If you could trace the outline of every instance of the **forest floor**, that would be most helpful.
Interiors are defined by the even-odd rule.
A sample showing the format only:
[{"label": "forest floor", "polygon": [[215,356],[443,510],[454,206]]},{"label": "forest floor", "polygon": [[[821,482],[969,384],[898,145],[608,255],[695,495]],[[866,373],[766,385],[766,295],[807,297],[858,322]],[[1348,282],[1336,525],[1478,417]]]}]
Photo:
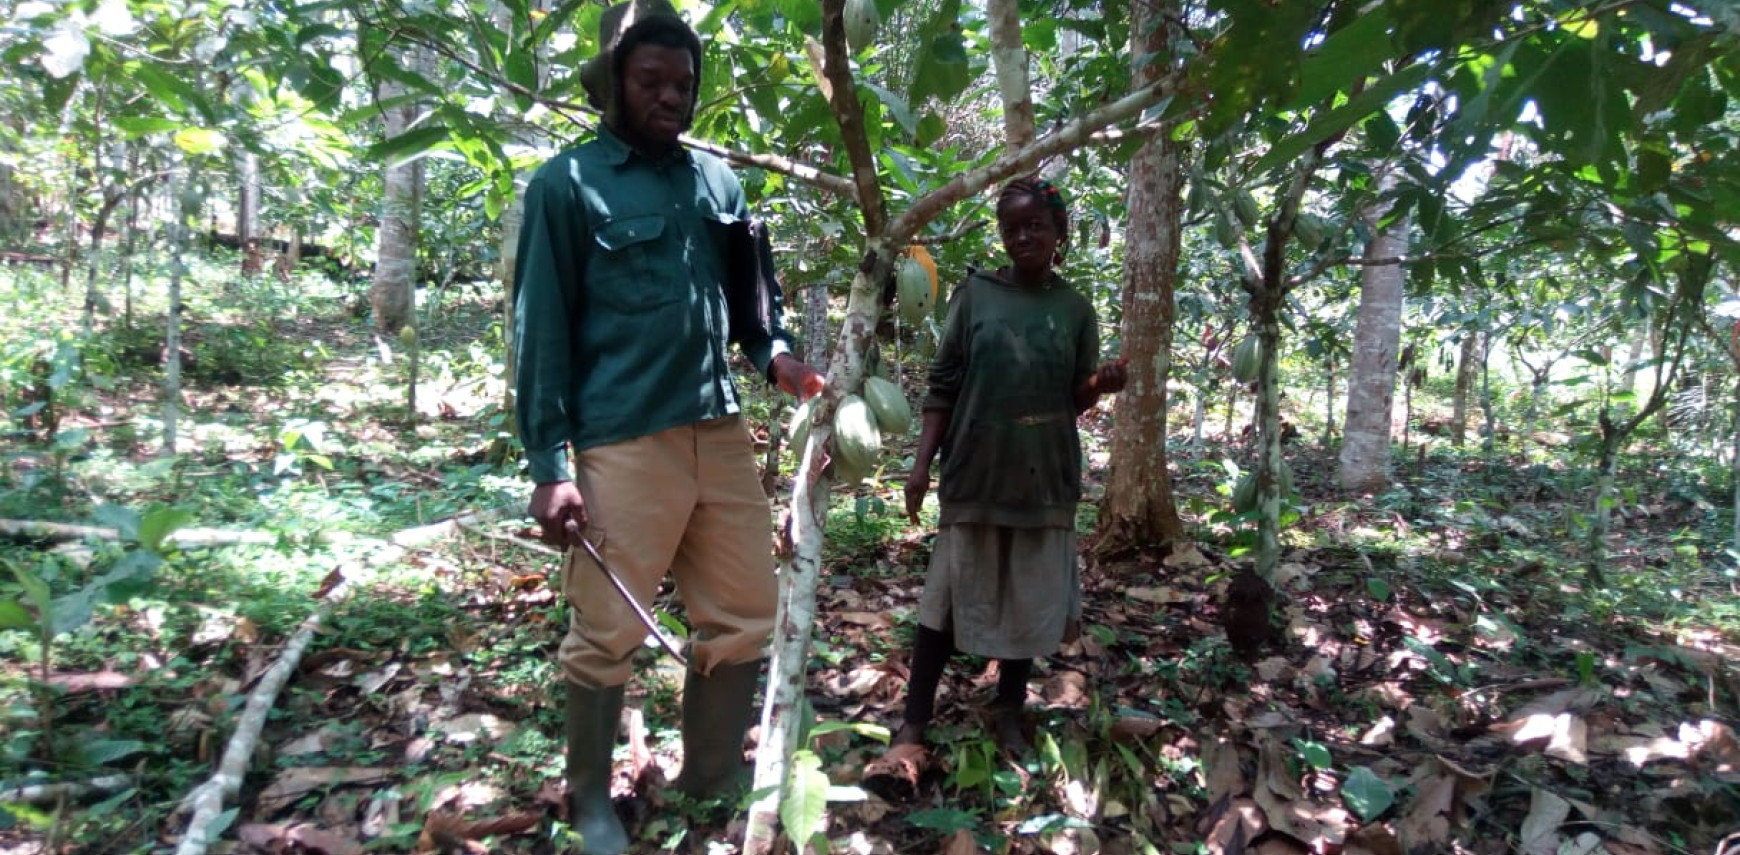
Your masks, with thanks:
[{"label": "forest floor", "polygon": [[[1334,453],[1301,439],[1287,447],[1300,492],[1284,534],[1284,634],[1254,660],[1235,657],[1220,624],[1227,578],[1245,562],[1249,523],[1228,513],[1226,459],[1246,456],[1238,442],[1176,443],[1174,477],[1196,548],[1102,564],[1085,555],[1082,636],[1039,664],[1028,695],[1036,752],[1023,760],[1001,756],[978,716],[995,678],[993,664],[961,656],[945,676],[932,754],[916,788],[856,787],[899,718],[915,610],[933,530],[901,519],[898,478],[839,494],[831,512],[808,694],[819,721],[861,725],[817,734],[810,743],[836,789],[822,831],[834,853],[1527,853],[1531,855],[1723,855],[1740,841],[1740,601],[1725,538],[1734,514],[1712,467],[1637,448],[1624,464],[1627,492],[1606,558],[1594,563],[1579,544],[1592,481],[1568,448],[1484,455],[1436,441],[1397,457],[1398,486],[1380,496],[1346,497],[1333,487]],[[337,301],[279,292],[239,300],[252,314],[194,306],[184,454],[159,458],[155,360],[117,332],[85,345],[80,381],[62,386],[55,429],[19,414],[0,443],[0,517],[117,527],[121,540],[13,535],[0,560],[45,584],[55,622],[45,646],[30,587],[1,578],[0,609],[0,852],[166,852],[183,843],[189,817],[176,804],[214,770],[253,690],[311,613],[324,619],[271,712],[239,792],[207,832],[212,853],[551,852],[562,848],[562,728],[552,657],[566,619],[554,582],[556,564],[521,517],[525,483],[491,455],[501,426],[488,306],[456,299],[425,323],[422,414],[415,425],[404,414],[403,363],[380,364],[361,320]],[[616,788],[639,852],[727,853],[742,831],[735,805],[683,803],[664,787],[679,765],[680,670],[650,647],[631,690]],[[13,312],[1,327],[0,358],[23,352],[51,366],[66,342]],[[268,533],[265,542],[220,546],[153,540],[174,521],[163,508],[182,509],[196,526]],[[1083,420],[1093,470],[1081,522],[1088,533],[1104,461],[1106,412]],[[18,788],[65,781],[87,786],[44,799]],[[659,610],[679,627],[683,608],[666,590]],[[767,401],[754,400],[751,420],[770,418]],[[463,527],[417,528],[474,514]]]}]

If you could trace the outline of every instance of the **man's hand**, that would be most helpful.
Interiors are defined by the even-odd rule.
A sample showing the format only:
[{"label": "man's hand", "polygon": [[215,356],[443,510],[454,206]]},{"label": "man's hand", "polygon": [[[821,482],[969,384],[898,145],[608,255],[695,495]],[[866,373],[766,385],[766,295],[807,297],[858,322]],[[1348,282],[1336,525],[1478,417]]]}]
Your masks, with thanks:
[{"label": "man's hand", "polygon": [[801,402],[820,394],[824,387],[826,379],[822,373],[788,353],[782,353],[775,357],[771,365],[771,372],[778,387],[797,398]]},{"label": "man's hand", "polygon": [[923,469],[915,467],[907,477],[904,490],[906,509],[909,521],[915,525],[920,524],[919,512],[922,507],[929,488],[930,476],[927,468]]},{"label": "man's hand", "polygon": [[1097,394],[1114,394],[1122,391],[1127,383],[1128,377],[1127,369],[1129,358],[1125,356],[1113,361],[1102,364],[1089,379],[1089,385]]},{"label": "man's hand", "polygon": [[579,545],[588,517],[583,497],[572,481],[564,481],[536,485],[529,504],[528,512],[541,526],[543,539],[551,545],[564,549]]}]

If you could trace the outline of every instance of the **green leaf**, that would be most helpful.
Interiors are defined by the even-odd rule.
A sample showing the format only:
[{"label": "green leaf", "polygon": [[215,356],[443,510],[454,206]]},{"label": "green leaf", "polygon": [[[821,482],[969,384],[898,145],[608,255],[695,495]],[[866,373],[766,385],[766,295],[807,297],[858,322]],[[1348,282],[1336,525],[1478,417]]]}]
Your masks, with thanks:
[{"label": "green leaf", "polygon": [[1362,766],[1352,770],[1342,786],[1342,798],[1348,808],[1365,820],[1370,821],[1383,813],[1394,804],[1394,793],[1390,786],[1368,767]]},{"label": "green leaf", "polygon": [[152,116],[128,116],[115,118],[114,125],[122,131],[124,138],[135,139],[152,134],[174,131],[181,127],[181,123],[171,119]]},{"label": "green leaf", "polygon": [[31,571],[17,564],[9,564],[15,577],[24,590],[27,602],[37,610],[44,620],[50,617],[52,605],[52,596],[47,583]]},{"label": "green leaf", "polygon": [[93,518],[100,525],[116,529],[120,540],[132,542],[138,541],[141,524],[141,516],[135,511],[122,505],[104,504],[94,509]]},{"label": "green leaf", "polygon": [[138,528],[140,544],[150,551],[160,553],[165,540],[176,531],[190,524],[194,517],[193,513],[184,509],[169,507],[155,508],[143,515]]},{"label": "green leaf", "polygon": [[1322,770],[1329,769],[1334,763],[1330,752],[1326,746],[1318,742],[1306,740],[1294,740],[1295,746],[1300,750],[1302,759],[1310,766],[1315,769]]},{"label": "green leaf", "polygon": [[417,128],[371,146],[364,154],[365,159],[397,165],[415,159],[448,139],[450,132],[446,126],[431,125]]},{"label": "green leaf", "polygon": [[918,122],[914,139],[915,145],[921,148],[929,148],[947,133],[947,125],[945,120],[935,112],[928,112]]},{"label": "green leaf", "polygon": [[897,94],[886,88],[872,83],[865,83],[866,88],[870,89],[880,100],[895,120],[909,136],[917,136],[917,125],[907,102]]},{"label": "green leaf", "polygon": [[212,154],[222,149],[227,141],[223,133],[207,128],[185,127],[173,134],[174,143],[185,152],[194,155]]},{"label": "green leaf", "polygon": [[1300,67],[1300,87],[1284,110],[1292,110],[1317,104],[1337,92],[1349,90],[1354,84],[1379,69],[1390,56],[1388,31],[1391,25],[1391,18],[1385,7],[1380,6],[1355,18],[1350,24],[1331,34],[1313,51],[1306,56]]},{"label": "green leaf", "polygon": [[1404,68],[1370,86],[1359,95],[1340,106],[1319,115],[1303,130],[1276,142],[1265,156],[1258,161],[1251,171],[1260,174],[1290,162],[1310,148],[1338,134],[1381,109],[1392,98],[1424,81],[1429,70],[1425,65],[1415,64]]},{"label": "green leaf", "polygon": [[133,740],[99,739],[82,740],[78,746],[78,755],[83,762],[91,766],[100,766],[144,752],[148,748],[144,742]]},{"label": "green leaf", "polygon": [[206,830],[206,843],[214,843],[220,841],[223,833],[233,824],[239,813],[239,806],[227,809],[214,818]]},{"label": "green leaf", "polygon": [[14,600],[0,600],[0,629],[28,629],[36,627],[36,621],[27,609],[20,603]]},{"label": "green leaf", "polygon": [[1392,593],[1390,586],[1384,579],[1377,577],[1367,577],[1366,582],[1366,588],[1372,599],[1380,601],[1388,601]]},{"label": "green leaf", "polygon": [[79,628],[89,621],[93,612],[98,591],[92,588],[85,588],[54,599],[49,610],[50,619],[49,624],[53,633],[57,635]]},{"label": "green leaf", "polygon": [[979,823],[977,816],[971,813],[955,809],[943,808],[932,808],[911,813],[906,818],[907,823],[916,828],[933,830],[947,836],[962,830],[975,829]]},{"label": "green leaf", "polygon": [[932,95],[944,101],[950,100],[965,90],[972,80],[970,61],[959,25],[962,0],[943,0],[932,17],[920,28],[917,40],[919,52],[913,71],[913,79],[908,94],[908,103],[919,104]]},{"label": "green leaf", "polygon": [[805,844],[817,833],[827,805],[827,793],[831,782],[821,770],[821,760],[815,753],[807,750],[801,750],[791,755],[790,778],[786,794],[780,806],[780,817],[786,831],[793,841]]}]

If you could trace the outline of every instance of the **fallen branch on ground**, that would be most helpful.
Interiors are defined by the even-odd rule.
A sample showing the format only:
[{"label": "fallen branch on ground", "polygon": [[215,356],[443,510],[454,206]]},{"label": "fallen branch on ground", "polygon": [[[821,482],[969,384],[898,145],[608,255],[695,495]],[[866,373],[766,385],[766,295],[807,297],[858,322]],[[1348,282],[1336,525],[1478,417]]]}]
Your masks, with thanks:
[{"label": "fallen branch on ground", "polygon": [[331,605],[348,586],[342,582],[331,590],[285,645],[278,659],[261,678],[247,697],[243,713],[212,777],[190,793],[181,803],[180,810],[191,812],[192,817],[176,851],[176,855],[203,855],[211,842],[209,828],[222,812],[225,801],[238,792],[266,721],[278,695],[296,670],[300,660],[321,625]]},{"label": "fallen branch on ground", "polygon": [[62,800],[75,801],[91,795],[113,793],[132,785],[133,777],[126,775],[110,775],[80,781],[28,784],[0,784],[0,803],[25,804],[45,804],[58,802]]}]

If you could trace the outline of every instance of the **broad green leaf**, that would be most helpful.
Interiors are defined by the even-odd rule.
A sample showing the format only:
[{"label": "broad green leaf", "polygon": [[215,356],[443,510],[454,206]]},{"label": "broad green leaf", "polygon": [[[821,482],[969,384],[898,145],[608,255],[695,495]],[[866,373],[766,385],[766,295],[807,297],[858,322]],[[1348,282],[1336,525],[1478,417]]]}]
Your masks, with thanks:
[{"label": "broad green leaf", "polygon": [[161,552],[164,541],[169,535],[192,522],[194,516],[191,511],[172,507],[160,507],[152,510],[143,515],[139,525],[139,540],[145,548],[154,552]]},{"label": "broad green leaf", "polygon": [[98,591],[91,588],[85,588],[53,599],[50,610],[50,627],[56,636],[79,628],[90,620],[95,606]]},{"label": "broad green leaf", "polygon": [[1337,92],[1350,90],[1353,85],[1378,70],[1391,55],[1388,31],[1392,23],[1387,7],[1380,6],[1358,16],[1347,26],[1329,35],[1317,48],[1305,56],[1300,69],[1300,87],[1284,110],[1290,110],[1315,105]]},{"label": "broad green leaf", "polygon": [[1295,746],[1300,750],[1301,756],[1305,763],[1314,769],[1322,770],[1329,769],[1334,763],[1329,749],[1321,743],[1308,740],[1295,740]]},{"label": "broad green leaf", "polygon": [[33,628],[37,625],[35,619],[23,605],[14,600],[0,600],[0,629],[24,629]]},{"label": "broad green leaf", "polygon": [[98,739],[80,740],[77,749],[78,756],[86,764],[92,766],[100,766],[147,751],[147,745],[143,742],[135,740]]},{"label": "broad green leaf", "polygon": [[948,102],[965,90],[972,80],[971,64],[959,26],[962,0],[943,0],[935,12],[919,30],[917,37],[919,51],[908,96],[909,104],[921,104],[932,95]]},{"label": "broad green leaf", "polygon": [[830,781],[822,771],[820,758],[811,751],[801,750],[793,754],[790,765],[790,778],[785,796],[780,806],[780,816],[786,832],[794,842],[807,843],[817,832],[826,809]]},{"label": "broad green leaf", "polygon": [[99,525],[115,528],[121,541],[138,541],[142,519],[139,513],[122,505],[110,504],[103,504],[94,509],[93,518]]},{"label": "broad green leaf", "polygon": [[127,139],[135,139],[152,134],[174,131],[181,127],[181,123],[168,118],[149,116],[128,116],[115,118],[114,123]]},{"label": "broad green leaf", "polygon": [[1267,154],[1256,163],[1251,172],[1260,174],[1290,162],[1312,147],[1344,131],[1349,127],[1384,107],[1393,97],[1425,81],[1429,70],[1425,65],[1414,63],[1375,83],[1347,102],[1314,118],[1305,129],[1275,143]]},{"label": "broad green leaf", "polygon": [[343,31],[330,23],[313,23],[298,29],[295,40],[296,46],[300,48],[317,39],[326,38],[338,38],[344,35]]},{"label": "broad green leaf", "polygon": [[917,828],[934,830],[943,835],[951,835],[962,830],[970,830],[976,828],[980,822],[974,813],[948,808],[932,808],[913,812],[906,817],[907,823]]},{"label": "broad green leaf", "polygon": [[1363,819],[1369,821],[1380,815],[1394,804],[1394,793],[1390,786],[1368,767],[1362,766],[1352,770],[1342,785],[1342,798],[1347,807]]},{"label": "broad green leaf", "polygon": [[147,92],[161,104],[176,112],[186,112],[192,91],[184,80],[168,74],[151,64],[142,63],[128,68],[129,74],[146,88]]},{"label": "broad green leaf", "polygon": [[929,148],[947,133],[947,122],[935,112],[928,112],[918,121],[914,139],[915,145],[921,148]]},{"label": "broad green leaf", "polygon": [[222,133],[211,129],[190,127],[181,129],[174,134],[173,139],[176,145],[188,154],[197,155],[211,154],[223,148],[227,141]]},{"label": "broad green leaf", "polygon": [[37,609],[40,615],[45,619],[49,617],[52,609],[52,595],[47,583],[33,572],[23,566],[9,563],[14,576],[24,590],[28,603]]},{"label": "broad green leaf", "polygon": [[909,106],[905,100],[895,93],[881,86],[871,83],[865,83],[866,88],[870,89],[877,96],[893,118],[909,136],[917,136],[917,126]]},{"label": "broad green leaf", "polygon": [[364,157],[370,161],[385,162],[396,165],[415,159],[448,139],[451,133],[447,126],[431,125],[417,128],[395,137],[385,140],[372,146],[365,152]]}]

